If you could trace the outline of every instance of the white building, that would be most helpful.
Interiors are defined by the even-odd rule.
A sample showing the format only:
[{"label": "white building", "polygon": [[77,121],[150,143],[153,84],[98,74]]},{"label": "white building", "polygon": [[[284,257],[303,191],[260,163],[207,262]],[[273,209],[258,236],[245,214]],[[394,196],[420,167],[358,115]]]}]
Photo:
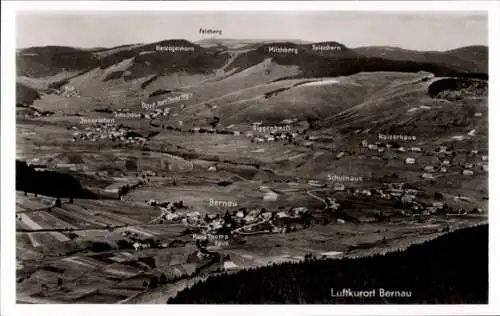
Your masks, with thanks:
[{"label": "white building", "polygon": [[415,159],[410,157],[409,157],[405,159],[405,164],[415,164]]},{"label": "white building", "polygon": [[202,215],[197,211],[193,211],[191,212],[186,214],[187,217],[196,218],[196,217],[200,217]]},{"label": "white building", "polygon": [[265,194],[264,192],[263,199],[265,201],[276,201],[278,198],[278,194],[274,192],[266,192]]},{"label": "white building", "polygon": [[276,215],[278,218],[282,218],[289,217],[287,213],[283,211],[281,211],[276,214]]},{"label": "white building", "polygon": [[228,270],[237,269],[238,267],[234,262],[230,261],[225,261],[224,264],[224,269]]},{"label": "white building", "polygon": [[308,211],[308,208],[304,207],[297,207],[293,209],[293,211],[295,215],[299,215]]},{"label": "white building", "polygon": [[334,190],[337,191],[344,191],[345,189],[345,185],[340,183],[335,183],[334,186]]},{"label": "white building", "polygon": [[424,171],[429,172],[434,172],[435,170],[436,169],[432,166],[425,166],[424,169]]},{"label": "white building", "polygon": [[424,179],[432,179],[434,178],[432,174],[428,173],[424,173],[420,176]]},{"label": "white building", "polygon": [[444,203],[442,202],[434,202],[433,201],[432,206],[438,209],[442,209],[444,207]]},{"label": "white building", "polygon": [[463,175],[473,175],[474,173],[472,170],[464,169],[462,172]]},{"label": "white building", "polygon": [[173,213],[168,213],[169,214],[166,214],[165,218],[167,219],[165,220],[169,220],[172,221],[177,219],[181,216],[180,215]]}]

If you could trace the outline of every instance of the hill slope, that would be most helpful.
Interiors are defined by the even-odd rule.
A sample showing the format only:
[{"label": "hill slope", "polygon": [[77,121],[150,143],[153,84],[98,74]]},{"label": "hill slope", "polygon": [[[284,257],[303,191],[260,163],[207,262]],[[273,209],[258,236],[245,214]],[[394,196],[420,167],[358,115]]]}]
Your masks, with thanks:
[{"label": "hill slope", "polygon": [[[231,275],[212,277],[207,280],[181,292],[166,303],[183,304],[267,304],[271,303],[292,304],[375,304],[385,303],[394,304],[406,303],[431,304],[484,304],[488,302],[488,224],[456,231],[419,245],[414,245],[403,251],[357,259],[323,260],[298,263],[289,263],[239,272]],[[354,291],[374,291],[375,295],[364,297],[342,297],[341,293],[344,288]],[[387,291],[399,291],[404,295],[380,296],[380,289]],[[332,297],[332,288],[334,295],[341,294],[337,297]]]},{"label": "hill slope", "polygon": [[436,63],[448,66],[457,71],[464,72],[469,72],[488,73],[488,48],[485,46],[470,46],[441,52],[433,51],[420,51],[408,50],[396,47],[370,46],[368,47],[359,47],[352,50],[357,53],[366,57],[381,58],[395,60],[408,60],[425,63]]},{"label": "hill slope", "polygon": [[98,65],[98,61],[91,52],[71,47],[55,46],[47,46],[43,47],[36,47],[24,49],[18,52],[16,56],[17,75],[36,78],[54,76],[61,72],[70,71],[74,71],[78,72],[96,67]]}]

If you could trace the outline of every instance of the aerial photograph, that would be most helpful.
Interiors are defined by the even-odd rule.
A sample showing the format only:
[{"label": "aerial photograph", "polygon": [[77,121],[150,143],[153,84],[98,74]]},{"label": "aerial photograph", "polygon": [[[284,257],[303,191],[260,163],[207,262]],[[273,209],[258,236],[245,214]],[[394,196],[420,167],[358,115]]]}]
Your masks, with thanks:
[{"label": "aerial photograph", "polygon": [[15,16],[16,117],[15,190],[15,293],[17,304],[489,304],[488,255],[488,11],[124,11],[22,11]]}]

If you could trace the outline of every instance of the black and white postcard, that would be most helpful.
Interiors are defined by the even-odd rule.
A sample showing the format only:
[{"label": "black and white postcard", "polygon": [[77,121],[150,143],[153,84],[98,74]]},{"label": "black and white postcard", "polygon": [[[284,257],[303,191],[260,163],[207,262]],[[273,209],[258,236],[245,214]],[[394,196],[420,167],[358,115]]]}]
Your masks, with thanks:
[{"label": "black and white postcard", "polygon": [[[2,47],[2,101],[2,270],[10,270],[5,282],[12,300],[5,315],[18,315],[15,310],[60,304],[78,311],[76,304],[124,304],[129,308],[144,304],[162,307],[164,316],[173,304],[260,305],[262,314],[273,305],[327,306],[322,311],[334,311],[334,305],[358,306],[375,305],[375,312],[388,305],[481,305],[485,315],[495,303],[491,277],[491,215],[497,211],[489,202],[490,136],[495,93],[490,81],[498,80],[498,69],[493,69],[492,26],[499,16],[490,3],[448,3],[412,5],[390,2],[379,6],[363,3],[300,3],[285,11],[280,3],[256,3],[239,9],[236,3],[174,3],[126,1],[73,8],[69,2],[44,6],[26,3],[8,6],[14,11],[11,47]],[[6,64],[13,72],[4,73],[4,51],[13,58]],[[3,89],[12,89],[11,98],[4,102]]]}]

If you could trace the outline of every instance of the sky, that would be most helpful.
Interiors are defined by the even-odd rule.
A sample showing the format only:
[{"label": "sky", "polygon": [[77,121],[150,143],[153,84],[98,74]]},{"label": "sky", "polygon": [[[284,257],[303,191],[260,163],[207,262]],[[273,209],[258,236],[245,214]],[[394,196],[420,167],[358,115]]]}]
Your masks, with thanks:
[{"label": "sky", "polygon": [[195,41],[202,39],[199,28],[208,28],[222,30],[222,38],[257,39],[297,39],[314,42],[321,41],[336,41],[349,47],[370,46],[395,46],[407,49],[424,50],[446,50],[471,45],[488,45],[487,27],[488,23],[487,12],[414,12],[340,12],[336,11],[306,12],[291,11],[287,12],[208,12],[111,12],[107,11],[97,12],[25,12],[17,12],[16,21],[16,48],[52,45],[79,47],[83,48],[108,47],[137,43],[149,43],[169,39],[179,38]]}]

